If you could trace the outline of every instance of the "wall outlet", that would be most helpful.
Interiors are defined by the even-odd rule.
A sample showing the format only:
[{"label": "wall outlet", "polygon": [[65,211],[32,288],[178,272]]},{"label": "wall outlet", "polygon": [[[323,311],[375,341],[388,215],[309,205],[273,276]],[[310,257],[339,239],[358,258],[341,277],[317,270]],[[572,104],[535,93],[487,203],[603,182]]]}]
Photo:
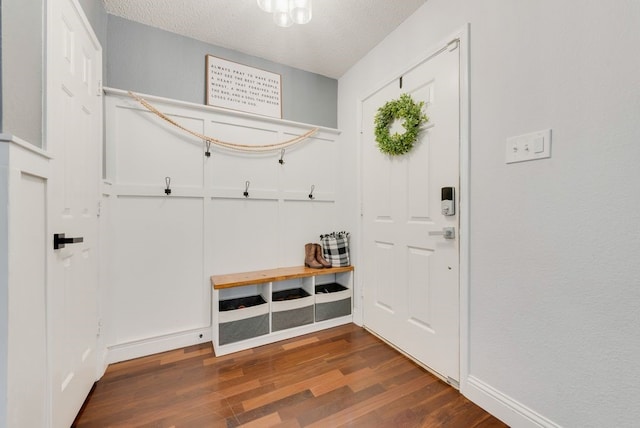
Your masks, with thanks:
[{"label": "wall outlet", "polygon": [[551,145],[551,129],[545,130],[523,135],[507,138],[505,152],[505,163],[513,163],[548,158],[552,155],[550,151]]}]

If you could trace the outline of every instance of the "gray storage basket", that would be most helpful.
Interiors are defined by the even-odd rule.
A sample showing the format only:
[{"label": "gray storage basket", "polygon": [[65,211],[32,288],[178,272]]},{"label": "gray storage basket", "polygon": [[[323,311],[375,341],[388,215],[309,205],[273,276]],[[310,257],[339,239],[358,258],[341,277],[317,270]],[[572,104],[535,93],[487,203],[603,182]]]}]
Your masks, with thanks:
[{"label": "gray storage basket", "polygon": [[258,316],[219,324],[219,345],[223,345],[240,341],[267,334],[269,333],[269,314],[263,314]]},{"label": "gray storage basket", "polygon": [[277,331],[313,323],[314,321],[314,307],[313,306],[308,306],[294,309],[282,311],[272,313],[272,330]]},{"label": "gray storage basket", "polygon": [[316,304],[315,311],[315,321],[322,321],[334,318],[350,315],[351,313],[351,297],[344,299],[330,302],[320,303]]}]

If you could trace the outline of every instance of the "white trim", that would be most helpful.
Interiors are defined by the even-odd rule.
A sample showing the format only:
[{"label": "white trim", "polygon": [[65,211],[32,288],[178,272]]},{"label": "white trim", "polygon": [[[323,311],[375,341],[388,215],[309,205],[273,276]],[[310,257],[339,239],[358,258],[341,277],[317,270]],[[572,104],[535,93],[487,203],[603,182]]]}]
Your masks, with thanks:
[{"label": "white trim", "polygon": [[211,342],[211,326],[201,328],[152,338],[148,339],[110,346],[107,346],[107,352],[104,363],[107,365],[123,361],[168,351],[201,343]]},{"label": "white trim", "polygon": [[[199,104],[147,94],[136,93],[138,96],[149,102],[163,103],[172,106],[179,107],[212,113],[218,113],[227,116],[245,118],[264,122],[297,127],[307,128],[311,127],[330,134],[338,135],[342,132],[339,129],[331,128],[276,118],[226,109],[217,107]],[[105,94],[119,97],[130,100],[135,103],[135,105],[144,110],[144,107],[128,94],[128,91],[104,86],[103,90]],[[316,139],[319,136],[315,135]]]},{"label": "white trim", "polygon": [[0,133],[0,142],[10,143],[22,148],[28,151],[36,154],[46,159],[51,159],[53,158],[49,153],[42,149],[12,134]]},{"label": "white trim", "polygon": [[[364,228],[363,223],[363,200],[364,184],[363,175],[362,148],[363,144],[362,137],[363,116],[362,107],[365,98],[358,98],[356,108],[357,126],[356,131],[357,135],[356,154],[357,182],[356,186],[357,190],[356,200],[357,206],[357,221],[358,237],[356,246],[358,251],[356,252],[355,263],[356,266],[363,266],[362,261],[362,256],[363,232]],[[354,275],[353,286],[353,322],[360,327],[364,327],[364,286],[360,275]]]},{"label": "white trim", "polygon": [[470,275],[469,271],[470,263],[470,105],[469,100],[470,94],[469,75],[470,77],[469,61],[470,57],[469,40],[470,25],[466,24],[457,35],[460,41],[458,48],[460,57],[459,71],[460,87],[459,91],[460,101],[459,125],[460,129],[459,164],[459,255],[459,372],[459,390],[465,395],[466,383],[469,372],[469,316],[470,304],[469,300],[470,286]]},{"label": "white trim", "polygon": [[511,426],[526,428],[562,428],[557,424],[519,402],[473,376],[468,376],[465,383],[465,396],[496,417]]}]

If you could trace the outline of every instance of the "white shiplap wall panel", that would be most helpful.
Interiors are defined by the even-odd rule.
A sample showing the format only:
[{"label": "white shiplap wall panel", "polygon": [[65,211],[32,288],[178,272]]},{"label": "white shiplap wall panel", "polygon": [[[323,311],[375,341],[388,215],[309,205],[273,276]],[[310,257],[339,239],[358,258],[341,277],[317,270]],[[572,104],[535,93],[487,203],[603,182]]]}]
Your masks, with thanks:
[{"label": "white shiplap wall panel", "polygon": [[[283,164],[279,163],[280,151],[247,154],[211,147],[211,157],[205,157],[206,144],[199,139],[170,126],[160,118],[147,112],[124,91],[109,89],[105,98],[106,162],[105,178],[109,184],[109,209],[107,254],[113,261],[104,311],[105,341],[108,351],[107,362],[113,362],[200,342],[211,340],[211,275],[266,269],[303,264],[305,242],[318,242],[319,234],[338,229],[339,208],[336,203],[336,162],[339,131],[321,127],[313,138],[286,150]],[[305,133],[314,126],[153,97],[144,96],[156,108],[189,129],[221,140],[243,144],[273,144]],[[171,195],[164,193],[166,175],[171,177]],[[314,200],[308,197],[311,185],[315,185]],[[248,198],[242,195],[249,180]]]}]

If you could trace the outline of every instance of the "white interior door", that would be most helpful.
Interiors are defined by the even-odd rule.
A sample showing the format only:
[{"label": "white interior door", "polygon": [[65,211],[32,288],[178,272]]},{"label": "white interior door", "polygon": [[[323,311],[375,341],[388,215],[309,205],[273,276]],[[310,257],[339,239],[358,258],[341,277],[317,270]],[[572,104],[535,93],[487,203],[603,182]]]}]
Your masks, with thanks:
[{"label": "white interior door", "polygon": [[[459,381],[459,274],[458,215],[446,216],[441,213],[441,188],[452,186],[459,194],[459,63],[458,41],[403,75],[401,88],[398,80],[392,82],[362,102],[363,226],[363,277],[364,297],[363,316],[366,327],[445,378]],[[387,102],[398,98],[403,93],[409,93],[416,102],[425,101],[424,110],[429,118],[411,152],[400,156],[383,155],[377,148],[374,133],[374,117],[378,109]],[[454,229],[456,237],[447,240],[441,233],[445,227]],[[392,131],[405,132],[397,123],[392,126]]]},{"label": "white interior door", "polygon": [[68,243],[62,248],[54,249],[53,238],[48,243],[50,256],[48,306],[49,337],[51,353],[51,389],[52,423],[53,427],[67,427],[71,424],[97,377],[97,347],[98,221],[97,215],[100,172],[100,152],[102,133],[102,99],[99,89],[102,69],[101,48],[81,11],[74,0],[51,0],[48,5],[49,18],[47,107],[47,148],[53,156],[49,217],[50,235],[64,233],[66,238],[83,238],[82,242]]}]

